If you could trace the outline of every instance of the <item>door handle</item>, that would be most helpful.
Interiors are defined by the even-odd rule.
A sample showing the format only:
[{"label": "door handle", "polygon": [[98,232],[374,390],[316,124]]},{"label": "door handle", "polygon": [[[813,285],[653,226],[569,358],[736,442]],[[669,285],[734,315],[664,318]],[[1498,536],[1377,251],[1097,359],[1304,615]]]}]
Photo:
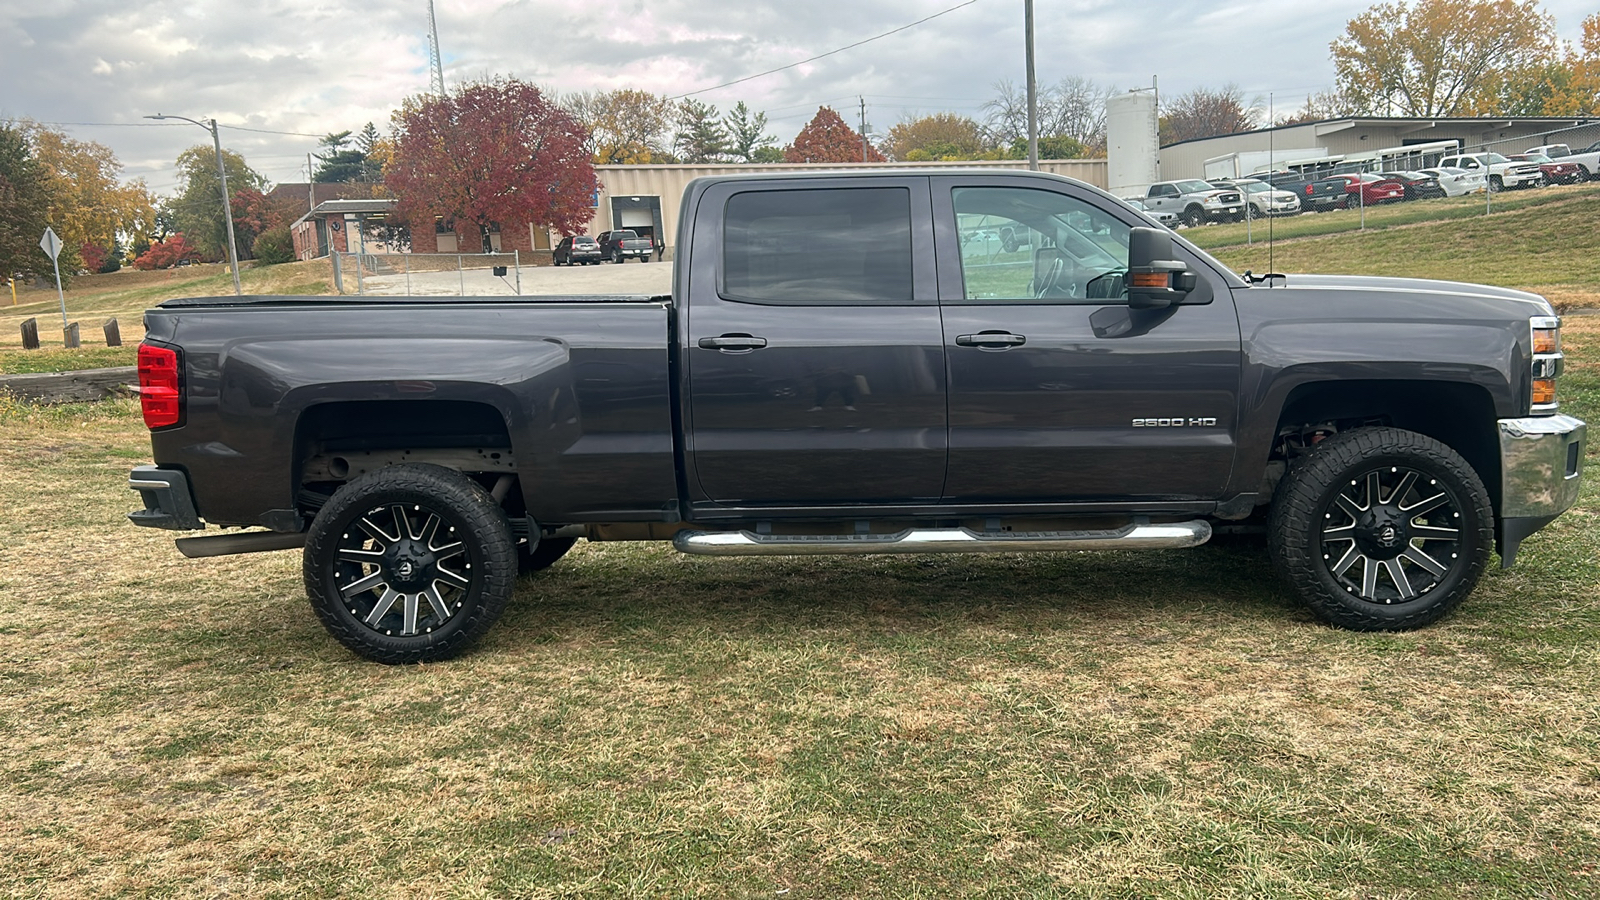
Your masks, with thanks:
[{"label": "door handle", "polygon": [[966,334],[957,336],[956,341],[957,346],[974,347],[990,349],[1002,349],[1025,344],[1027,340],[1025,336],[1002,331],[988,331],[975,334]]},{"label": "door handle", "polygon": [[752,336],[747,334],[725,334],[718,337],[707,337],[701,338],[697,341],[699,348],[726,351],[747,351],[767,347],[767,342],[765,338]]}]

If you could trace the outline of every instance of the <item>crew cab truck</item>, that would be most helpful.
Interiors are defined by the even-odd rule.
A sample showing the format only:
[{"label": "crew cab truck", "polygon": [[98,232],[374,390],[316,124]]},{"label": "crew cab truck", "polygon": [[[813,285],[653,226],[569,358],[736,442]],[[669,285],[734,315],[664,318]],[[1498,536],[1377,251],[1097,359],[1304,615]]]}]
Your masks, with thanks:
[{"label": "crew cab truck", "polygon": [[1538,187],[1544,180],[1537,163],[1512,160],[1498,153],[1482,153],[1442,157],[1440,167],[1455,167],[1477,172],[1488,171],[1488,189],[1495,192],[1510,189]]},{"label": "crew cab truck", "polygon": [[[661,540],[693,555],[985,552],[1194,547],[1218,525],[1265,521],[1268,549],[1295,592],[1325,621],[1353,629],[1405,629],[1436,621],[1469,594],[1495,547],[1508,566],[1522,541],[1575,502],[1587,426],[1559,412],[1560,324],[1545,299],[1515,290],[1435,281],[1299,275],[1240,276],[1107,193],[1073,180],[1027,171],[781,174],[700,178],[687,187],[670,296],[415,298],[218,297],[172,300],[149,312],[139,358],[141,397],[156,463],[134,470],[135,524],[181,530],[245,528],[178,539],[189,557],[302,547],[306,589],[317,617],[349,649],[386,664],[441,659],[463,651],[501,615],[517,576],[553,565],[576,541]],[[1009,253],[986,235],[1002,225],[1025,235]]]}]

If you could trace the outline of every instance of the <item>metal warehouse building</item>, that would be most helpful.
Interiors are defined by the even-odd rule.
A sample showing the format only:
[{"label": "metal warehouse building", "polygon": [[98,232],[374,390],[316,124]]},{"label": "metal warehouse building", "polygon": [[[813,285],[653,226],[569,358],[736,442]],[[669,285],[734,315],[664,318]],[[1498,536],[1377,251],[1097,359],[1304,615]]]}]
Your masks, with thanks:
[{"label": "metal warehouse building", "polygon": [[[1576,149],[1600,140],[1600,120],[1585,117],[1409,118],[1355,117],[1299,124],[1179,142],[1159,148],[1160,175],[1163,180],[1207,177],[1206,162],[1237,154],[1252,161],[1263,160],[1270,149],[1275,168],[1294,160],[1330,156],[1359,156],[1395,148],[1457,140],[1465,151],[1487,150],[1508,154],[1551,143],[1564,143]],[[1247,166],[1239,174],[1262,170],[1266,166]]]}]

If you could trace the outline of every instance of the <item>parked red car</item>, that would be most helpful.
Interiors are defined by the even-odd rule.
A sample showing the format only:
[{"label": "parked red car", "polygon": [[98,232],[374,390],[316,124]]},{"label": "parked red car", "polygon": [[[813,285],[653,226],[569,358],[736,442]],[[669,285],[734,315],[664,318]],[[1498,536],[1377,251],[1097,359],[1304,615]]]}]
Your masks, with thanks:
[{"label": "parked red car", "polygon": [[1524,153],[1511,155],[1507,158],[1520,161],[1539,163],[1539,168],[1545,184],[1557,184],[1578,183],[1586,180],[1583,167],[1574,162],[1560,162],[1542,154]]},{"label": "parked red car", "polygon": [[1343,208],[1354,208],[1362,204],[1370,206],[1404,200],[1406,195],[1405,187],[1400,182],[1374,174],[1341,174],[1330,177],[1344,180],[1346,184],[1346,196]]}]

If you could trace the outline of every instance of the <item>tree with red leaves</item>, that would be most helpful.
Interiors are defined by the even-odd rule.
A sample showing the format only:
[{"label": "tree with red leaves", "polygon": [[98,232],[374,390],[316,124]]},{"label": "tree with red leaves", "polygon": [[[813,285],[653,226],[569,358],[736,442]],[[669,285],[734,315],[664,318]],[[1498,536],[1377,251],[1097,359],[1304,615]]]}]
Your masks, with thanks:
[{"label": "tree with red leaves", "polygon": [[183,234],[179,231],[164,240],[153,243],[147,251],[141,254],[133,261],[133,265],[140,270],[167,269],[175,265],[181,260],[198,258],[200,250],[187,242]]},{"label": "tree with red leaves", "polygon": [[[792,163],[824,162],[833,163],[863,161],[863,137],[847,125],[838,113],[823,105],[812,120],[797,135],[793,143],[784,149],[785,160]],[[867,143],[865,161],[883,162],[887,159],[874,147]]]},{"label": "tree with red leaves", "polygon": [[474,223],[487,235],[499,226],[543,225],[569,234],[579,232],[593,215],[592,199],[599,186],[585,143],[589,134],[569,112],[545,98],[537,87],[510,77],[465,84],[447,96],[425,95],[408,98],[393,116],[394,153],[384,173],[385,183],[397,199],[396,214],[414,228],[431,227],[436,215],[458,223]]}]

